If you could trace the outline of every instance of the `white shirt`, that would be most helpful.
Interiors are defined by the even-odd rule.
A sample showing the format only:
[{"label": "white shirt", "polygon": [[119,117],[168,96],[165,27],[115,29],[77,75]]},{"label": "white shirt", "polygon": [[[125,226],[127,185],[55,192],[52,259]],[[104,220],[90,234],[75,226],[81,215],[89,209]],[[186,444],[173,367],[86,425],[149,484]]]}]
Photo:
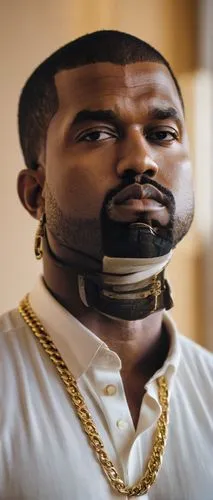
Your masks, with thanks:
[{"label": "white shirt", "polygon": [[[170,419],[168,439],[162,465],[156,481],[147,494],[143,496],[143,500],[213,500],[213,355],[178,334],[171,319],[165,314],[164,319],[171,338],[171,347],[164,365],[146,385],[136,432],[127,403],[120,373],[121,361],[102,341],[78,321],[51,296],[40,279],[30,296],[31,305],[55,343],[68,367],[76,378],[105,446],[106,451],[125,482],[132,486],[142,475],[151,452],[155,426],[160,414],[156,380],[160,374],[164,374],[168,380],[170,401]],[[0,500],[105,500],[125,498],[112,490],[83,431],[64,386],[51,362],[18,312],[14,310],[2,316],[0,320]]]}]

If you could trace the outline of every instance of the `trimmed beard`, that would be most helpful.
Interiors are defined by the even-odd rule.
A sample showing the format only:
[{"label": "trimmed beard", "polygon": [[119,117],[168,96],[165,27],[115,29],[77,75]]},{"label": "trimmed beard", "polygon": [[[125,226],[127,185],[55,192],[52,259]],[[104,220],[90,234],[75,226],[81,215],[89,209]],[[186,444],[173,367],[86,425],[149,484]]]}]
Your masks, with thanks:
[{"label": "trimmed beard", "polygon": [[[193,218],[193,206],[191,206],[183,217],[178,217],[175,212],[175,202],[173,194],[168,190],[144,174],[141,178],[141,184],[149,183],[158,188],[168,198],[168,209],[170,217],[169,223],[165,226],[161,226],[157,221],[151,221],[152,227],[145,213],[142,221],[147,225],[139,228],[138,224],[120,223],[110,220],[108,208],[113,196],[130,184],[135,182],[133,177],[132,182],[128,179],[123,181],[122,185],[108,192],[104,200],[101,212],[100,217],[96,219],[83,219],[64,216],[64,215],[48,185],[45,186],[45,209],[47,226],[50,231],[59,244],[73,251],[75,251],[101,261],[105,255],[113,257],[147,258],[154,257],[166,254],[180,242],[187,233],[191,225]],[[147,227],[148,224],[153,231],[150,231]]]}]

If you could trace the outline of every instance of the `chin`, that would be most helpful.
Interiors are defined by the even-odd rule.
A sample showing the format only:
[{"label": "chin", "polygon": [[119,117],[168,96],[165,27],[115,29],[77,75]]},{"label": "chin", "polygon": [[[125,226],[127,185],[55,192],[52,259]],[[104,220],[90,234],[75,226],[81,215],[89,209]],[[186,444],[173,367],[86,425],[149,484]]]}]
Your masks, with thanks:
[{"label": "chin", "polygon": [[104,254],[110,257],[131,258],[150,258],[159,257],[167,254],[173,247],[173,236],[171,228],[157,228],[153,230],[148,225],[130,224],[126,225],[112,222],[113,223],[108,223],[108,228],[105,227],[103,238],[104,250]]}]

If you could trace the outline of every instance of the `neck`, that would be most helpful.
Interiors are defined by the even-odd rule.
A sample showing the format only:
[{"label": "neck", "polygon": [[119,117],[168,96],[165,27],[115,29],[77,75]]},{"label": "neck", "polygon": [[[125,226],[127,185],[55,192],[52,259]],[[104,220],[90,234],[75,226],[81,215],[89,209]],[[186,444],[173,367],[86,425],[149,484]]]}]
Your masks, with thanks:
[{"label": "neck", "polygon": [[44,252],[44,279],[46,286],[59,303],[60,303],[84,325],[106,343],[108,347],[118,354],[121,360],[124,374],[136,374],[140,372],[144,378],[144,382],[150,378],[163,363],[168,351],[168,336],[164,330],[162,321],[163,315],[162,311],[158,311],[142,320],[132,321],[120,320],[109,318],[89,307],[84,306],[79,296],[77,280],[77,274],[73,268],[67,268],[59,267]]}]

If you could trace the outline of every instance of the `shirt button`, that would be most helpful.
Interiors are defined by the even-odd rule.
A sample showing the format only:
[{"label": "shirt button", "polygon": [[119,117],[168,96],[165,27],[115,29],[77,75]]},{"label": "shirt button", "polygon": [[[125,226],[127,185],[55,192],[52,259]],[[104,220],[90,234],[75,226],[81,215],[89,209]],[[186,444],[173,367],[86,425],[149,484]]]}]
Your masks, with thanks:
[{"label": "shirt button", "polygon": [[124,430],[127,429],[128,425],[128,423],[123,420],[118,420],[116,424],[117,426],[120,430]]},{"label": "shirt button", "polygon": [[104,390],[105,394],[109,396],[115,395],[117,391],[116,386],[111,384],[110,384],[106,386]]}]

